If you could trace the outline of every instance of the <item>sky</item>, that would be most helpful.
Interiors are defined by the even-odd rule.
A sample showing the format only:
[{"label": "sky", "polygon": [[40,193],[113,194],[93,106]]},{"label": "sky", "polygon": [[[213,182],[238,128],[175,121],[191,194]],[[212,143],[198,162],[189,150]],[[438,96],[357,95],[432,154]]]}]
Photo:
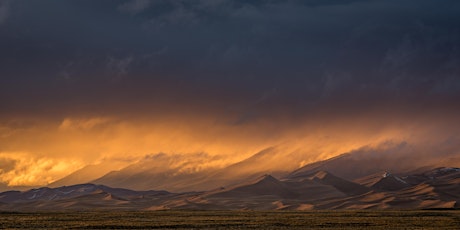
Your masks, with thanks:
[{"label": "sky", "polygon": [[0,184],[7,186],[30,186],[45,185],[89,164],[117,165],[114,170],[136,161],[147,155],[159,153],[178,155],[182,158],[209,157],[208,167],[222,167],[246,158],[266,148],[277,146],[288,152],[301,152],[299,162],[304,164],[368,146],[379,146],[383,143],[408,143],[415,158],[430,154],[436,156],[459,156],[460,132],[460,2],[456,0],[223,0],[113,0],[35,0],[0,0]]}]

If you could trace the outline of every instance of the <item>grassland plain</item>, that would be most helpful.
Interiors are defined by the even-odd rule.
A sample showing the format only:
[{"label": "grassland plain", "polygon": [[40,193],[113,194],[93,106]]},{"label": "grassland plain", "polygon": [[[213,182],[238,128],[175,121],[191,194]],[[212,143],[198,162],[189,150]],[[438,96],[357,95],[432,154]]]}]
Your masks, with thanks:
[{"label": "grassland plain", "polygon": [[427,211],[305,211],[208,211],[172,210],[170,211],[135,211],[113,212],[109,211],[91,212],[48,212],[20,213],[4,212],[0,214],[0,225],[1,229],[21,228],[60,229],[438,229],[460,229],[460,210],[444,211],[433,210]]}]

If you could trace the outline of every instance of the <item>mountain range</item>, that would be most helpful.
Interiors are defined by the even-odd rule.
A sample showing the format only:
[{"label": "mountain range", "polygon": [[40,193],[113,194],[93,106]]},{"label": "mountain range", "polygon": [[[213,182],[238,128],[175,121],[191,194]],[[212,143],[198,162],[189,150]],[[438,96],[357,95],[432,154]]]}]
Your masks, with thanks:
[{"label": "mountain range", "polygon": [[302,165],[303,157],[301,153],[294,151],[287,151],[273,147],[265,149],[241,161],[222,167],[202,167],[197,169],[196,165],[205,164],[210,156],[204,155],[193,156],[173,155],[162,153],[149,155],[134,163],[114,171],[109,171],[108,167],[105,163],[97,165],[89,165],[47,186],[56,187],[78,184],[90,183],[135,190],[165,190],[177,193],[193,191],[203,191],[210,190],[220,187],[232,185],[255,179],[264,174],[269,174],[277,178],[283,178],[291,174],[291,177],[300,176],[317,171],[326,171],[347,180],[351,181],[385,171],[402,174],[410,174],[416,170],[431,169],[439,167],[460,167],[460,158],[455,158],[455,155],[445,156],[432,154],[428,156],[419,156],[415,158],[412,152],[406,153],[410,146],[404,143],[392,145],[385,150],[379,150],[367,148],[363,148],[324,160],[319,161],[311,160],[313,163]]},{"label": "mountain range", "polygon": [[[47,211],[66,210],[153,210],[176,209],[230,210],[302,210],[325,209],[407,209],[460,208],[460,167],[441,167],[435,164],[422,166],[405,167],[401,165],[392,165],[381,158],[379,162],[373,162],[368,158],[352,153],[348,153],[326,160],[313,163],[291,171],[273,170],[269,172],[264,166],[256,170],[246,170],[251,166],[262,160],[271,151],[266,151],[225,168],[188,173],[179,173],[163,164],[168,160],[166,155],[150,157],[118,171],[111,172],[89,183],[66,186],[46,187],[24,191],[9,191],[0,193],[0,210],[30,211],[43,210]],[[165,191],[164,188],[173,188],[173,191]],[[81,171],[69,176],[75,177]]]}]

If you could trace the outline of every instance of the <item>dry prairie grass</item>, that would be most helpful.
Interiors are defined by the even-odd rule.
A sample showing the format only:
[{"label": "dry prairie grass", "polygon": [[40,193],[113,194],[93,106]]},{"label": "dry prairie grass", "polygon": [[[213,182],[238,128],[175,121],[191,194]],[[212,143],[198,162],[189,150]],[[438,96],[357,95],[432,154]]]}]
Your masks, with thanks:
[{"label": "dry prairie grass", "polygon": [[190,211],[185,211],[113,212],[48,212],[26,213],[0,213],[0,227],[4,229],[19,228],[64,229],[198,229],[307,229],[429,229],[460,229],[460,211],[337,211],[311,211],[305,212],[283,211]]}]

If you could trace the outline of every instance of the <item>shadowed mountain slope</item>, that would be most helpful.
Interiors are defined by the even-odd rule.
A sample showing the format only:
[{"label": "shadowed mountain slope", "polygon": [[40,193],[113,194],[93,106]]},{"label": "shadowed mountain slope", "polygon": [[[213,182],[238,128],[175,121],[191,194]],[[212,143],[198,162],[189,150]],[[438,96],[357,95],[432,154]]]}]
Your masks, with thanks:
[{"label": "shadowed mountain slope", "polygon": [[408,182],[397,176],[387,172],[382,172],[384,173],[378,173],[355,180],[358,183],[373,189],[387,191],[394,191],[403,189],[412,186]]},{"label": "shadowed mountain slope", "polygon": [[0,193],[0,210],[9,211],[34,211],[41,210],[45,211],[74,210],[153,210],[176,209],[231,210],[301,210],[324,209],[416,209],[439,208],[460,208],[460,169],[451,167],[421,168],[411,173],[403,173],[396,175],[385,172],[370,174],[353,182],[323,170],[316,171],[308,170],[304,171],[296,170],[287,176],[280,179],[267,174],[258,177],[201,192],[170,193],[165,191],[137,191],[92,184],[84,184],[54,188],[45,187],[26,191],[9,191]]},{"label": "shadowed mountain slope", "polygon": [[[286,175],[291,171],[295,169],[298,163],[295,159],[294,153],[288,154],[281,152],[275,148],[267,148],[242,161],[232,164],[223,168],[214,168],[199,170],[184,170],[193,165],[193,162],[186,162],[171,166],[171,162],[175,160],[170,158],[164,154],[158,154],[147,157],[136,163],[117,171],[116,170],[90,182],[97,184],[103,184],[114,187],[119,187],[139,190],[162,189],[175,192],[198,191],[203,191],[234,184],[233,185],[246,181],[255,179],[264,174],[270,174],[278,177]],[[283,167],[275,165],[282,164],[280,162],[284,163]]]}]

